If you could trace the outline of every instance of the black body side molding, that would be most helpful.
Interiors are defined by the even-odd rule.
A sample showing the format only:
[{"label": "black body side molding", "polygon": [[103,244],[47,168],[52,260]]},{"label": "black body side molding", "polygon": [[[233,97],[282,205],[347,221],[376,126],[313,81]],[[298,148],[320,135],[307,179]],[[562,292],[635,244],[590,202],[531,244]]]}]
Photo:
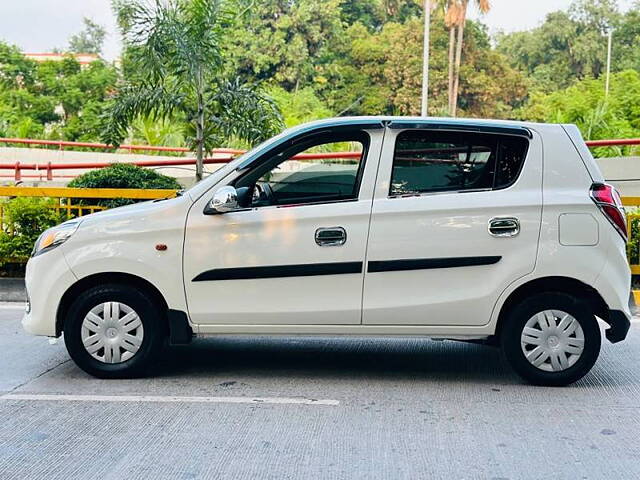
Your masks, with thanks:
[{"label": "black body side molding", "polygon": [[473,257],[430,258],[426,259],[403,259],[395,260],[373,261],[368,262],[368,273],[430,269],[450,268],[459,267],[491,265],[501,261],[502,256],[477,256]]},{"label": "black body side molding", "polygon": [[[207,270],[197,275],[192,281],[197,282],[206,281],[280,278],[348,274],[361,274],[363,267],[363,262],[337,262],[333,263],[305,264],[267,266],[228,268]],[[501,260],[502,256],[475,256],[473,257],[463,257],[389,260],[368,262],[367,272],[371,273],[460,267],[490,265],[497,263]]]},{"label": "black body side molding", "polygon": [[338,262],[334,263],[304,264],[290,265],[246,267],[215,269],[206,271],[197,275],[192,281],[196,282],[203,281],[226,280],[251,279],[261,279],[291,277],[317,276],[324,275],[353,274],[362,273],[363,266],[363,262]]},{"label": "black body side molding", "polygon": [[184,311],[168,309],[167,315],[169,324],[169,341],[170,345],[184,345],[190,343],[194,335],[187,316]]}]

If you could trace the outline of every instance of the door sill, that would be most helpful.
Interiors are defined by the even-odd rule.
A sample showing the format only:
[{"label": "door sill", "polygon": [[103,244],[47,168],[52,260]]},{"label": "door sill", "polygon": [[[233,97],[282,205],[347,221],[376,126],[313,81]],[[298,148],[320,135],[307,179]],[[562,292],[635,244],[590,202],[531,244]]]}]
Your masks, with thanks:
[{"label": "door sill", "polygon": [[197,336],[220,335],[337,335],[366,336],[422,336],[446,338],[462,340],[470,340],[483,339],[493,334],[493,325],[473,326],[463,326],[433,325],[429,326],[417,325],[289,325],[250,325],[220,324],[218,325],[200,325],[194,326]]}]

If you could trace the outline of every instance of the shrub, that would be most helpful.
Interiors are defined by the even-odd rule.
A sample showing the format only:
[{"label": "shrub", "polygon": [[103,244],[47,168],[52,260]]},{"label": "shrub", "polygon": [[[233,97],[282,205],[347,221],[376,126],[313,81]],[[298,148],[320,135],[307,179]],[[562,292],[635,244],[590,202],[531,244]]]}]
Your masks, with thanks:
[{"label": "shrub", "polygon": [[[101,169],[91,171],[77,177],[68,184],[69,187],[84,188],[123,188],[146,189],[181,189],[180,184],[173,178],[158,173],[152,170],[143,168],[131,164],[117,163]],[[118,198],[116,199],[89,199],[82,202],[84,204],[100,205],[110,208],[135,203],[135,200]]]},{"label": "shrub", "polygon": [[24,258],[29,256],[35,242],[40,234],[45,230],[65,220],[64,214],[57,212],[54,208],[57,204],[55,200],[47,198],[16,197],[2,203],[3,215],[3,223],[0,235],[0,258],[4,259],[11,258]]}]

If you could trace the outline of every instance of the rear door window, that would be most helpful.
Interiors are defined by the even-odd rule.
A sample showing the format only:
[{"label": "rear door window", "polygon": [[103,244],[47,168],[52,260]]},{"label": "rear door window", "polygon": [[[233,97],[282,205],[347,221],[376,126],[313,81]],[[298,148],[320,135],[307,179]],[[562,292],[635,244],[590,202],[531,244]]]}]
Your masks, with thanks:
[{"label": "rear door window", "polygon": [[522,137],[489,134],[462,132],[447,132],[423,130],[409,130],[400,133],[397,138],[395,147],[390,192],[392,196],[437,192],[479,190],[507,187],[517,178],[526,154],[528,141]]}]

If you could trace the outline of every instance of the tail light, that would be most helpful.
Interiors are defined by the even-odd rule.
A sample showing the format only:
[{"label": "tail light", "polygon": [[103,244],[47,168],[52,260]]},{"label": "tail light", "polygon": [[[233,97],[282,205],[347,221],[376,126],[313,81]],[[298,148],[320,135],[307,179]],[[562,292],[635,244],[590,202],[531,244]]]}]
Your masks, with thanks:
[{"label": "tail light", "polygon": [[614,227],[626,242],[627,240],[627,227],[626,218],[620,196],[613,186],[606,184],[597,183],[592,185],[590,192],[591,198]]}]

